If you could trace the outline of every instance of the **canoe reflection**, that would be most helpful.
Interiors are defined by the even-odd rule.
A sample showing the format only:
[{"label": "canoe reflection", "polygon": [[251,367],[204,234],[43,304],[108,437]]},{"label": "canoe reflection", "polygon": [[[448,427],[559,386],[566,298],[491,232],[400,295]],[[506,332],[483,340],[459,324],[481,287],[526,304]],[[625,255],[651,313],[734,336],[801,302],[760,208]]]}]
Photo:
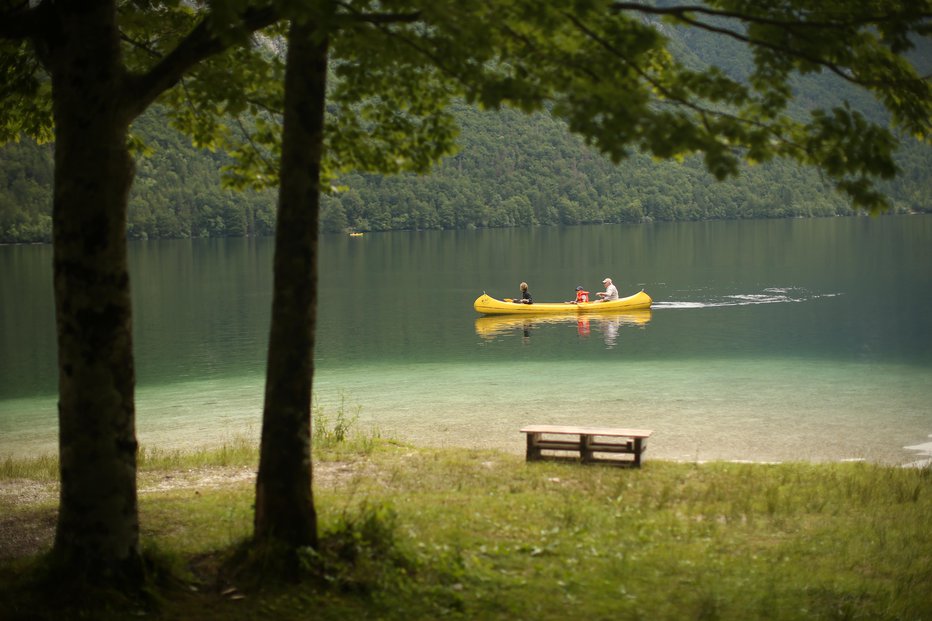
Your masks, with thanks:
[{"label": "canoe reflection", "polygon": [[645,309],[618,313],[582,314],[575,312],[556,315],[523,316],[505,315],[478,317],[475,322],[475,333],[484,339],[493,339],[516,330],[522,330],[527,336],[531,328],[547,325],[563,324],[569,326],[575,326],[580,336],[588,336],[593,327],[602,332],[607,344],[613,345],[619,328],[623,325],[643,326],[651,320],[651,310]]}]

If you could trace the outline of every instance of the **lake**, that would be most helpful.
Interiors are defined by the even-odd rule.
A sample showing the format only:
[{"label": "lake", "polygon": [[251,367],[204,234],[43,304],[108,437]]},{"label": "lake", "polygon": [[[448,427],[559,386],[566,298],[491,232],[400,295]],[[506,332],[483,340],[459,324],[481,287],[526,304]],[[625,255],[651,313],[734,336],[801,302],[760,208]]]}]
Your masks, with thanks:
[{"label": "lake", "polygon": [[[522,424],[534,423],[610,425],[654,429],[646,457],[682,460],[823,461],[858,459],[894,464],[919,463],[932,454],[932,216],[643,224],[330,236],[322,238],[315,400],[332,413],[340,403],[381,434],[425,445],[523,450]],[[137,373],[137,429],[141,443],[168,448],[212,445],[235,436],[257,437],[260,425],[271,288],[272,239],[137,242],[130,245]],[[51,248],[46,246],[0,246],[0,458],[54,452],[57,446],[55,337],[51,277]],[[604,276],[612,277],[623,296],[645,289],[656,302],[650,312],[589,318],[481,318],[471,307],[478,294],[513,298],[524,280],[537,301],[571,300],[577,284],[598,292]]]}]

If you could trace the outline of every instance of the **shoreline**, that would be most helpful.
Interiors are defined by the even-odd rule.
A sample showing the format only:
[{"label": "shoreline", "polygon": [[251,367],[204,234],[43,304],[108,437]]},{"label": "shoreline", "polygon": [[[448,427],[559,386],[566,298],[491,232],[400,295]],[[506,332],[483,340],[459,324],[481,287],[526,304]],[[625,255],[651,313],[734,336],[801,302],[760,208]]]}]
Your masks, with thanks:
[{"label": "shoreline", "polygon": [[[591,425],[653,429],[648,457],[690,462],[724,460],[832,462],[853,459],[898,466],[932,458],[932,430],[925,372],[901,367],[833,366],[828,373],[818,362],[795,360],[758,360],[736,381],[732,364],[719,360],[596,365],[585,375],[566,380],[572,365],[527,363],[520,369],[521,385],[514,384],[510,365],[424,364],[417,363],[324,372],[315,377],[315,416],[352,418],[359,427],[420,446],[496,449],[515,454],[524,453],[524,439],[518,430],[528,424]],[[136,432],[141,446],[163,450],[195,450],[203,445],[217,446],[233,437],[246,436],[257,444],[261,427],[261,377],[250,375],[137,387]],[[0,401],[0,459],[57,453],[56,396]],[[610,384],[612,394],[605,402],[572,396],[600,394]],[[819,372],[817,383],[805,378]],[[516,403],[515,394],[527,394]]]},{"label": "shoreline", "polygon": [[[805,457],[781,459],[764,458],[752,459],[741,456],[721,456],[703,457],[701,453],[672,455],[670,451],[657,450],[657,442],[653,439],[645,454],[647,459],[677,463],[703,464],[717,462],[771,465],[790,463],[826,464],[835,463],[860,462],[883,466],[914,468],[932,467],[932,441],[901,447],[905,451],[913,451],[897,460],[874,459],[864,456]],[[257,434],[231,436],[227,435],[207,442],[176,441],[172,442],[140,442],[139,452],[194,454],[219,450],[231,444],[245,444],[259,449],[259,438]],[[438,449],[457,449],[481,451],[490,450],[513,455],[523,455],[525,450],[523,439],[506,445],[485,442],[482,446],[475,443],[451,443],[447,441],[432,441],[422,438],[399,437],[392,435],[384,435],[377,431],[367,430],[374,437],[389,438],[418,447]],[[57,447],[47,442],[38,445],[45,448],[37,450],[37,445],[17,446],[17,452],[6,452],[0,447],[0,464],[11,461],[57,460]]]}]

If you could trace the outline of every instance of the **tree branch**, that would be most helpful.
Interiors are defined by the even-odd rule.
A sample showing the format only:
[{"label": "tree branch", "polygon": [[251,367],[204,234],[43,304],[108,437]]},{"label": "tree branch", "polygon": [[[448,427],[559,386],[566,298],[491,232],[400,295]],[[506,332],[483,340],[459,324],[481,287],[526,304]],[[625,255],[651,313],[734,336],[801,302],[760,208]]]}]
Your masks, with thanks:
[{"label": "tree branch", "polygon": [[594,41],[611,54],[619,59],[659,92],[668,100],[691,109],[698,113],[712,112],[688,100],[680,98],[672,93],[665,87],[646,72],[638,65],[630,60],[616,48],[584,24],[574,15],[565,13],[566,17],[586,36]]},{"label": "tree branch", "polygon": [[121,31],[120,36],[121,40],[127,43],[131,46],[141,51],[154,58],[163,58],[163,55],[142,42],[130,37]]},{"label": "tree branch", "polygon": [[355,16],[358,20],[374,24],[408,23],[412,23],[419,20],[421,16],[421,12],[412,12],[414,13],[401,14],[379,13],[359,13]]},{"label": "tree branch", "polygon": [[628,59],[609,42],[601,37],[572,14],[567,14],[567,18],[571,20],[579,30],[629,67],[654,88],[665,98],[666,102],[692,111],[700,118],[704,127],[709,130],[709,117],[727,119],[742,125],[759,129],[768,133],[775,139],[791,148],[804,151],[802,146],[788,140],[770,125],[756,120],[721,111],[708,108],[698,104],[691,100],[677,96],[647,73],[639,66]]},{"label": "tree branch", "polygon": [[[629,2],[614,2],[611,8],[616,11],[630,11],[656,15],[669,15],[682,19],[686,13],[693,13],[739,20],[744,22],[775,26],[787,29],[804,28],[835,29],[849,27],[859,27],[902,19],[903,15],[897,14],[869,15],[860,19],[823,21],[806,21],[784,20],[761,15],[715,9],[700,5],[665,7],[658,7]],[[923,12],[909,16],[913,18],[924,19],[932,18],[932,13]]]},{"label": "tree branch", "polygon": [[[596,72],[587,66],[574,61],[568,62],[566,57],[561,55],[555,58],[554,56],[546,51],[541,49],[537,44],[524,34],[517,32],[506,23],[503,27],[506,33],[516,40],[521,42],[530,49],[538,53],[543,57],[547,57],[553,60],[559,64],[562,64],[590,77],[593,81],[598,82],[603,78]],[[572,20],[574,19],[572,15],[567,16]]]},{"label": "tree branch", "polygon": [[266,155],[266,151],[261,148],[253,139],[252,135],[243,124],[241,117],[238,116],[234,119],[241,134],[251,150],[255,153],[257,158],[264,164],[267,170],[274,170],[276,167],[276,163],[269,160]]},{"label": "tree branch", "polygon": [[420,10],[407,13],[364,13],[360,12],[350,5],[344,2],[338,2],[337,4],[344,9],[356,20],[373,24],[412,23],[421,19],[422,14]]},{"label": "tree branch", "polygon": [[[873,80],[864,80],[857,77],[837,64],[818,56],[813,56],[788,46],[783,46],[760,40],[728,28],[716,26],[691,17],[688,13],[695,13],[738,20],[743,22],[780,27],[798,37],[804,37],[798,32],[793,32],[802,27],[817,29],[840,30],[851,27],[860,27],[900,19],[901,15],[892,14],[872,16],[854,20],[822,22],[788,21],[742,13],[710,9],[702,6],[654,7],[627,2],[617,2],[612,5],[615,10],[629,10],[646,14],[669,15],[688,25],[737,40],[750,46],[772,50],[825,68],[850,83],[864,87],[878,86],[883,83]],[[920,13],[916,16],[924,19],[932,17],[932,13]],[[817,33],[810,32],[805,35],[806,39]]]},{"label": "tree branch", "polygon": [[[231,43],[219,34],[212,31],[206,17],[166,56],[145,74],[130,78],[126,94],[130,111],[134,115],[139,114],[162,93],[176,84],[189,69],[198,63],[230,47]],[[277,9],[271,6],[250,9],[243,15],[241,23],[231,28],[251,33],[271,25],[280,19]]]},{"label": "tree branch", "polygon": [[384,35],[398,40],[434,64],[437,69],[443,74],[455,79],[460,77],[448,68],[444,60],[423,46],[412,40],[396,32],[385,27],[386,22],[365,22],[365,20],[360,20],[360,22],[371,24]]},{"label": "tree branch", "polygon": [[777,45],[756,39],[726,28],[722,28],[683,16],[680,18],[683,22],[704,30],[729,37],[747,44],[787,54],[796,58],[824,67],[849,82],[863,87],[866,83],[854,77],[837,65],[825,59],[806,54],[788,47]]}]

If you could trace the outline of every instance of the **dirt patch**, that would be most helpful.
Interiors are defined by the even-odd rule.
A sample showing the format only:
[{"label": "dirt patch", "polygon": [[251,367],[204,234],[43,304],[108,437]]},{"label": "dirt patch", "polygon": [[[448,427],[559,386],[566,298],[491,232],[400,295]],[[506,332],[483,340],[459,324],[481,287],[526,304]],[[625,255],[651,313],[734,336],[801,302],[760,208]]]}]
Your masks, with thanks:
[{"label": "dirt patch", "polygon": [[0,562],[9,559],[33,555],[48,549],[51,546],[57,515],[58,482],[43,482],[24,479],[0,480]]},{"label": "dirt patch", "polygon": [[[57,481],[44,482],[27,479],[0,480],[0,561],[36,555],[51,548],[55,532],[59,486]],[[138,480],[138,492],[139,496],[185,490],[211,490],[249,483],[254,485],[256,474],[255,468],[246,466],[216,467],[212,466],[178,471],[140,473]],[[358,474],[368,470],[368,463],[363,461],[315,463],[313,472],[315,488],[334,488],[345,484]]]},{"label": "dirt patch", "polygon": [[231,486],[248,481],[254,482],[256,474],[254,467],[236,466],[229,467],[204,467],[186,470],[161,473],[143,473],[139,478],[139,487],[138,492],[140,496],[144,495],[191,489],[213,489]]},{"label": "dirt patch", "polygon": [[45,482],[28,479],[10,479],[8,480],[0,480],[0,507],[11,507],[42,504],[58,499],[58,481]]}]

